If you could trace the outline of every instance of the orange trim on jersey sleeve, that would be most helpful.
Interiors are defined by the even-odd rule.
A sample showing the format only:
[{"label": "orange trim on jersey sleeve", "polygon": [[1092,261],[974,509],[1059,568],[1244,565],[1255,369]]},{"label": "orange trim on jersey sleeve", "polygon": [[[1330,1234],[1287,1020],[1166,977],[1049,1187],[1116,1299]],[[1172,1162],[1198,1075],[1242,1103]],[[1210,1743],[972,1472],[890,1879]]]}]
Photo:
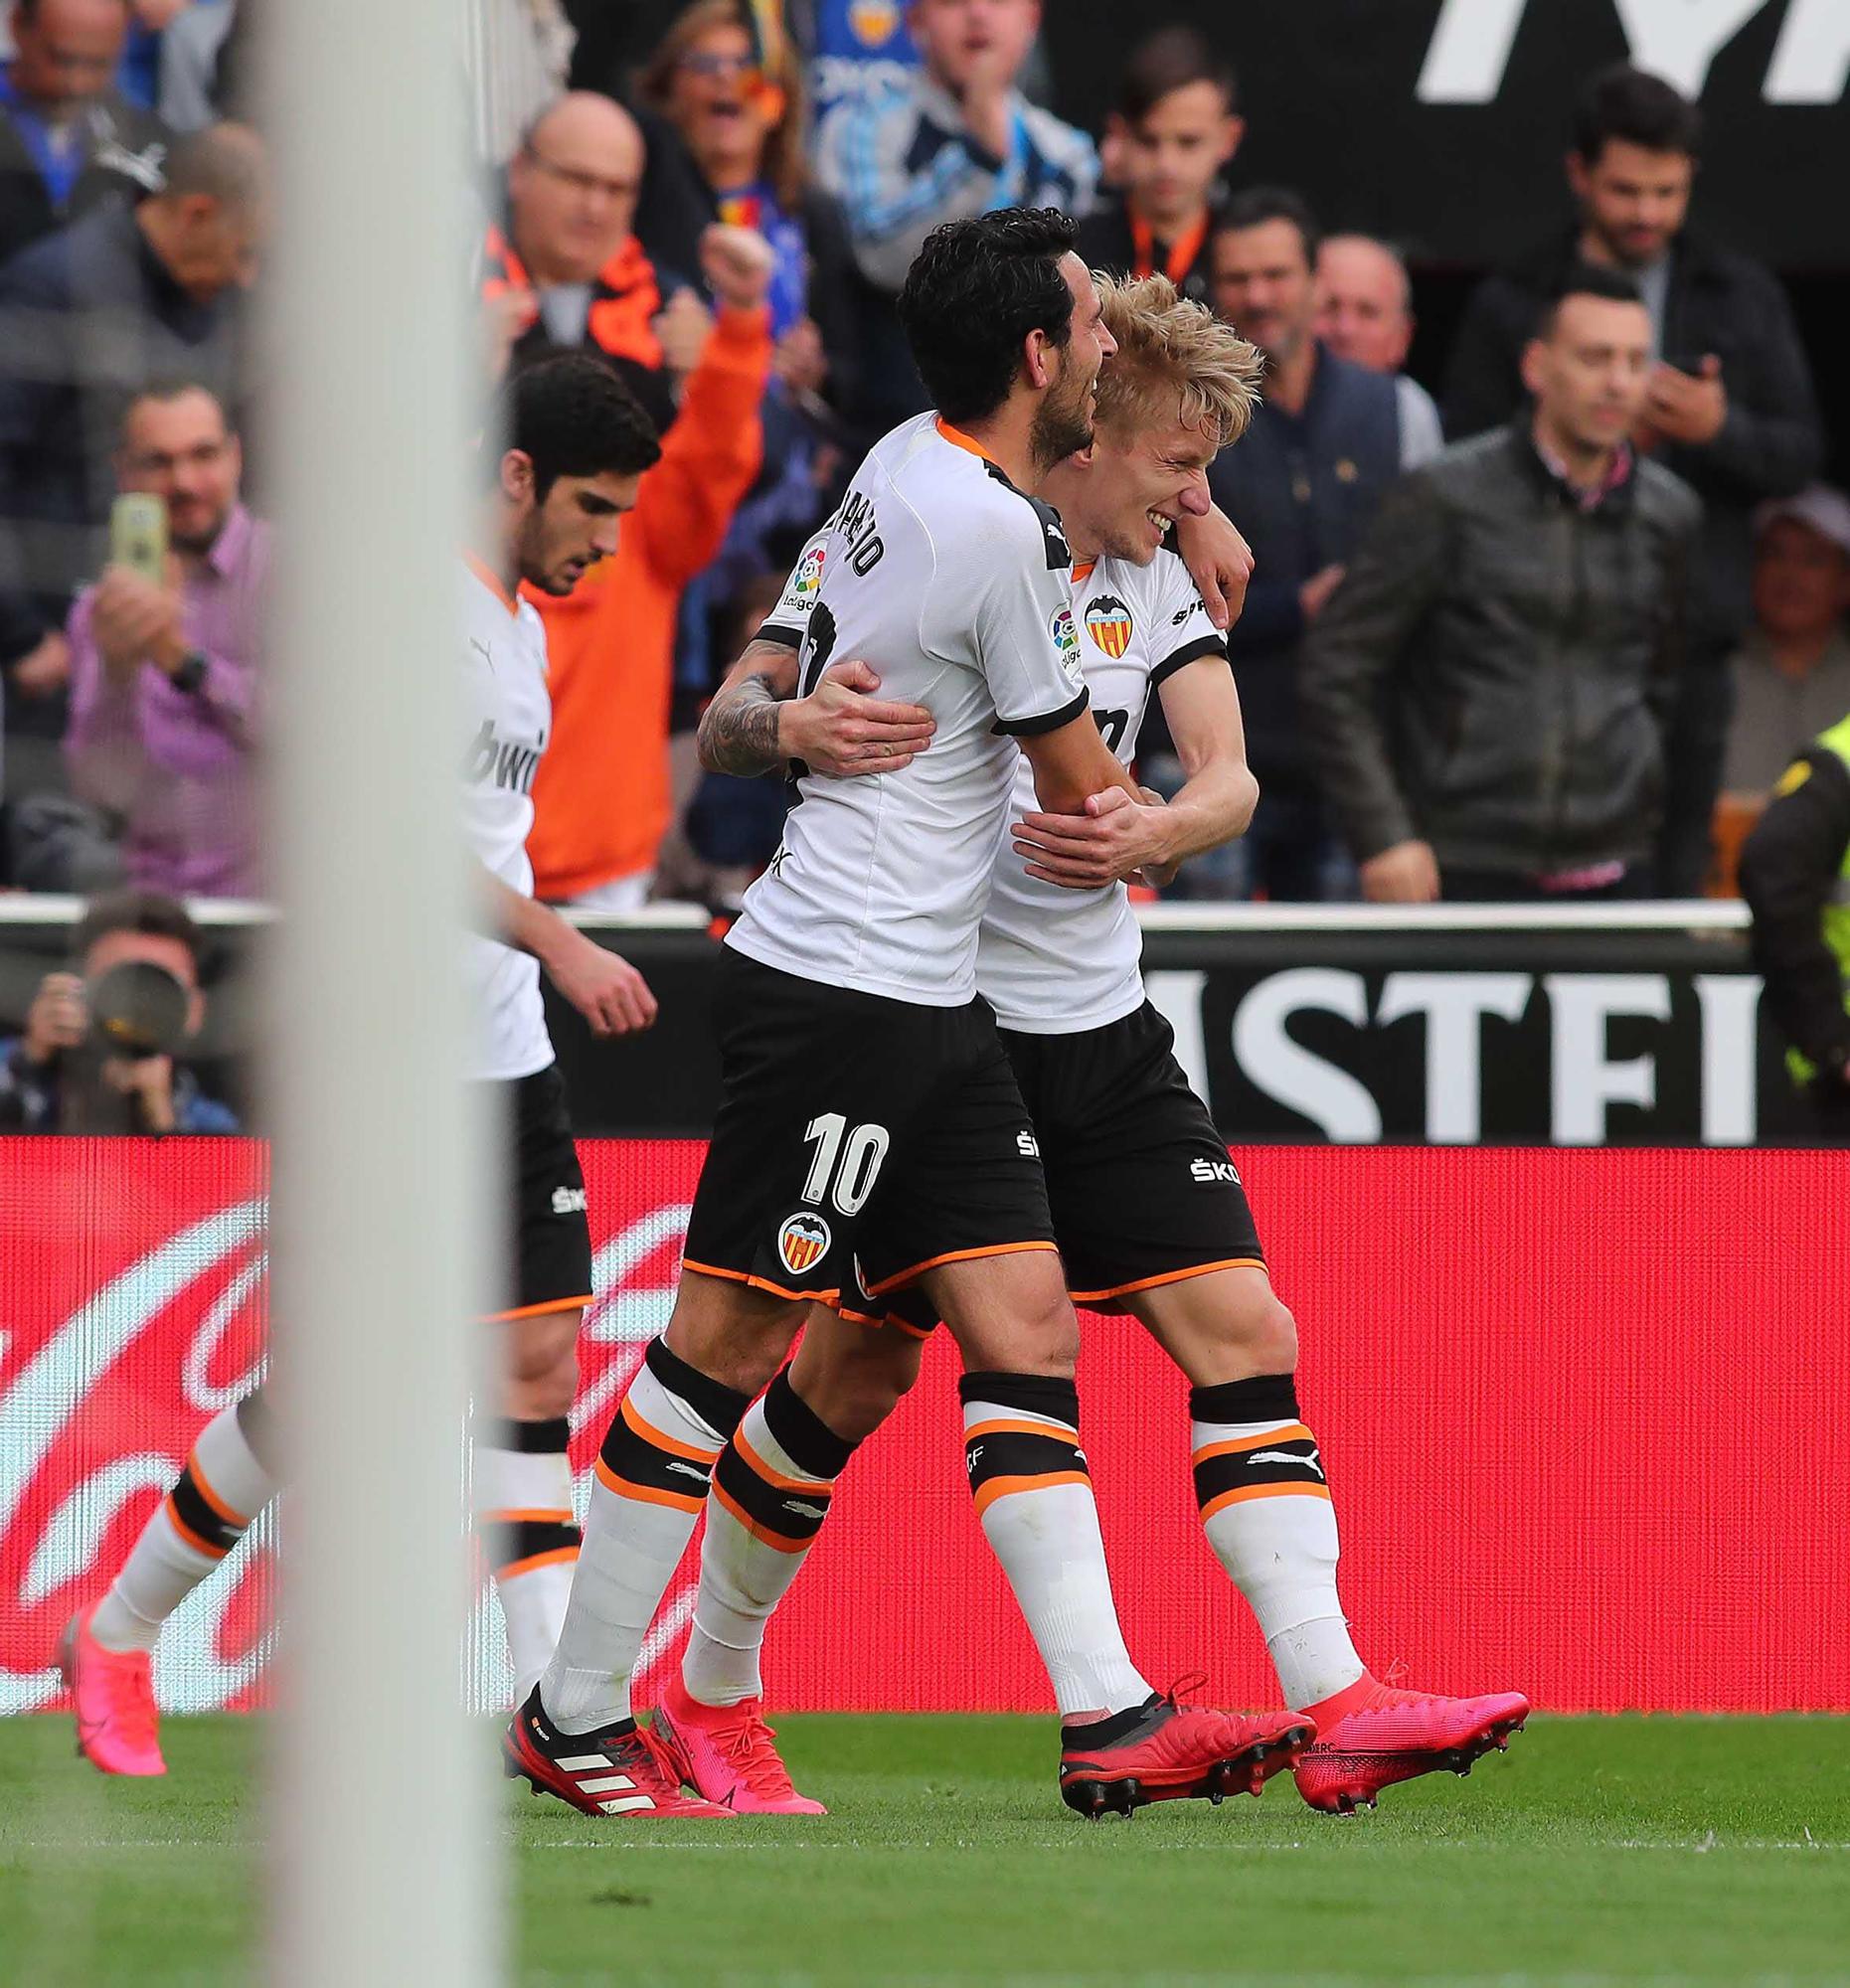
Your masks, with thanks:
[{"label": "orange trim on jersey sleeve", "polygon": [[619,1412],[633,1433],[649,1445],[681,1458],[708,1466],[712,1465],[720,1453],[719,1448],[706,1449],[672,1437],[654,1427],[634,1407],[629,1397],[625,1396],[619,1407]]},{"label": "orange trim on jersey sleeve", "polygon": [[1311,1432],[1301,1421],[1269,1428],[1261,1433],[1231,1439],[1205,1446],[1193,1452],[1191,1462],[1196,1464],[1226,1455],[1246,1453],[1261,1448],[1293,1441],[1314,1440]]},{"label": "orange trim on jersey sleeve", "polygon": [[947,442],[988,462],[994,462],[994,457],[975,439],[947,421],[940,414],[935,423],[937,431]]},{"label": "orange trim on jersey sleeve", "polygon": [[741,1283],[795,1302],[822,1304],[836,1309],[840,1294],[836,1287],[825,1291],[795,1291],[750,1273],[700,1262],[684,1255],[681,1267],[699,1274]]},{"label": "orange trim on jersey sleeve", "polygon": [[498,576],[474,552],[464,552],[465,564],[478,580],[493,592],[512,618],[518,616],[519,602],[509,591]]},{"label": "orange trim on jersey sleeve", "polygon": [[1266,1267],[1261,1258],[1225,1259],[1164,1273],[1104,1289],[1086,1291],[1070,1290],[1069,1294],[1075,1303],[1089,1303],[1132,1294],[1228,1269],[1250,1267],[1263,1271]]},{"label": "orange trim on jersey sleeve", "polygon": [[1082,585],[1090,580],[1095,568],[1096,558],[1075,563],[1071,570],[1071,581],[1074,586]]},{"label": "orange trim on jersey sleeve", "polygon": [[549,1566],[576,1563],[580,1556],[580,1550],[576,1545],[547,1551],[493,1570],[496,1581],[506,1581]]},{"label": "orange trim on jersey sleeve", "polygon": [[506,1524],[521,1523],[574,1524],[574,1513],[569,1509],[500,1509],[486,1512],[480,1515],[481,1522]]},{"label": "orange trim on jersey sleeve", "polygon": [[879,1296],[909,1283],[928,1270],[954,1262],[1036,1251],[1055,1251],[1057,1246],[1052,1241],[1031,1241],[948,1252],[915,1264],[899,1273],[867,1287],[869,1296]]},{"label": "orange trim on jersey sleeve", "polygon": [[211,1509],[228,1524],[241,1529],[249,1528],[251,1518],[236,1511],[216,1493],[200,1467],[196,1451],[189,1456],[186,1467],[202,1497]]},{"label": "orange trim on jersey sleeve", "polygon": [[[776,1533],[752,1517],[728,1494],[723,1486],[716,1481],[712,1488],[712,1496],[753,1538],[774,1550],[788,1554],[803,1553],[812,1541],[792,1538]],[[808,1486],[812,1493],[816,1487]]]},{"label": "orange trim on jersey sleeve", "polygon": [[676,1509],[690,1515],[699,1515],[705,1504],[705,1496],[692,1496],[635,1484],[616,1475],[599,1456],[593,1468],[599,1481],[616,1496]]},{"label": "orange trim on jersey sleeve", "polygon": [[975,1491],[973,1502],[979,1518],[989,1505],[1002,1497],[1064,1485],[1091,1486],[1090,1476],[1082,1470],[1044,1475],[1003,1477],[990,1480]]},{"label": "orange trim on jersey sleeve", "polygon": [[1262,1485],[1234,1489],[1219,1495],[1201,1508],[1200,1518],[1205,1522],[1233,1504],[1261,1499],[1293,1496],[1308,1496],[1333,1502],[1331,1493],[1327,1487],[1310,1483]]}]

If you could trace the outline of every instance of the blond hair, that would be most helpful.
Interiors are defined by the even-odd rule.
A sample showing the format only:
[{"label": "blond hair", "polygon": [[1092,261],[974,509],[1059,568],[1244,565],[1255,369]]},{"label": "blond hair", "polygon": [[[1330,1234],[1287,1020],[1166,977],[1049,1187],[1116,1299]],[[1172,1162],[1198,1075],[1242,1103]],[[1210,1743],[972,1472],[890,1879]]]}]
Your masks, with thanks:
[{"label": "blond hair", "polygon": [[1257,347],[1199,303],[1182,297],[1169,277],[1157,273],[1129,281],[1094,272],[1105,325],[1118,349],[1098,377],[1095,418],[1100,425],[1140,428],[1173,422],[1206,429],[1223,448],[1244,434],[1261,398],[1262,356]]}]

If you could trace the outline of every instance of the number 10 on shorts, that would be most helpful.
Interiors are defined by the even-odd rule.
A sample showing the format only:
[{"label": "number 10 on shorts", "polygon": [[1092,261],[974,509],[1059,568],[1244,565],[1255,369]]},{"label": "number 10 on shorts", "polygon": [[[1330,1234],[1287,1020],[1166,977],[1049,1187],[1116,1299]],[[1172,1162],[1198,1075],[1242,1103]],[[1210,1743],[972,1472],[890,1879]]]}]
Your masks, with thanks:
[{"label": "number 10 on shorts", "polygon": [[845,1217],[857,1216],[872,1192],[890,1144],[890,1135],[886,1127],[871,1122],[849,1129],[843,1114],[830,1112],[811,1119],[803,1138],[817,1147],[801,1191],[802,1201],[820,1207],[826,1199]]}]

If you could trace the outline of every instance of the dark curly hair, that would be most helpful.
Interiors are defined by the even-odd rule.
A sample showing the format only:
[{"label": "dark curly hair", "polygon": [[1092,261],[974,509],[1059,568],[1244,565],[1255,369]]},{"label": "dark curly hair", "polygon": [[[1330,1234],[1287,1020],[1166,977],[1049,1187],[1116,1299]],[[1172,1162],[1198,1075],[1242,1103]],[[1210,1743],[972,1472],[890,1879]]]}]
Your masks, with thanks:
[{"label": "dark curly hair", "polygon": [[1058,210],[1010,208],[943,224],[929,234],[910,268],[898,300],[898,312],[922,378],[937,411],[952,423],[979,420],[995,413],[1007,398],[1021,364],[1025,337],[1039,329],[1058,347],[1067,344],[1075,299],[1058,263],[1076,245],[1078,224]]},{"label": "dark curly hair", "polygon": [[659,460],[661,452],[656,426],[635,396],[603,360],[581,352],[548,357],[515,373],[502,389],[491,433],[500,448],[515,448],[530,456],[534,466],[536,499],[542,503],[560,476],[628,475],[643,473]]}]

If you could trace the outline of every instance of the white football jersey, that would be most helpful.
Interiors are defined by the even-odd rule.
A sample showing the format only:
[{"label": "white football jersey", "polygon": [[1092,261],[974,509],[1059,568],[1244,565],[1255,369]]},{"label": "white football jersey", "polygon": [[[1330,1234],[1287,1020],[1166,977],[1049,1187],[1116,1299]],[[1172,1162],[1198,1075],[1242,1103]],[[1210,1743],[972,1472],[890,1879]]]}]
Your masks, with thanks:
[{"label": "white football jersey", "polygon": [[[526,847],[534,816],[531,787],[552,728],[545,629],[537,610],[524,599],[512,604],[493,579],[471,563],[463,576],[465,712],[470,729],[463,765],[465,837],[472,852],[500,881],[524,896],[532,896],[533,874]],[[554,1062],[540,990],[540,965],[531,956],[477,934],[466,936],[465,975],[477,1013],[477,1051],[471,1075],[481,1078],[514,1079],[535,1074]]]},{"label": "white football jersey", "polygon": [[929,749],[896,772],[830,780],[796,769],[796,794],[776,856],[751,888],[729,942],[754,959],[794,975],[925,1006],[959,1006],[975,993],[977,932],[1020,756],[1015,737],[1053,730],[1081,715],[1088,701],[1069,593],[1070,552],[1053,511],[1015,488],[973,444],[926,414],[888,433],[866,457],[837,513],[806,548],[761,635],[798,645],[800,693],[809,692],[830,660],[868,659],[881,677],[880,697],[927,706],[937,725]]},{"label": "white football jersey", "polygon": [[[1014,821],[1038,807],[1031,769],[1023,758],[1005,823],[980,935],[977,986],[1005,1029],[1034,1034],[1069,1034],[1105,1025],[1137,1010],[1144,998],[1140,970],[1141,932],[1125,887],[1120,883],[1091,891],[1073,891],[1029,877],[1011,842]],[[1094,717],[1105,742],[1127,767],[1131,762],[1149,695],[1167,676],[1200,657],[1227,653],[1181,559],[1165,549],[1148,568],[1108,558],[1074,576],[1073,610]]]}]

